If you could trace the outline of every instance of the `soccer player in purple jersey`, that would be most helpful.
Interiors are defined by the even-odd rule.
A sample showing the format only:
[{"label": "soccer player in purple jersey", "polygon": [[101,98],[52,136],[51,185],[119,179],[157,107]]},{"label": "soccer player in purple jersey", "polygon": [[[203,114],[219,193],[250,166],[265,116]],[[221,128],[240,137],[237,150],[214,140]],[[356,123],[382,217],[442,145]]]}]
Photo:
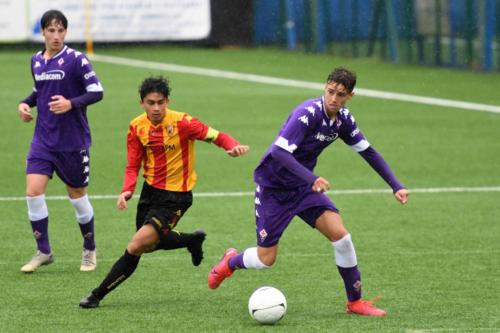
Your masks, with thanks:
[{"label": "soccer player in purple jersey", "polygon": [[237,269],[265,269],[273,265],[277,257],[279,239],[294,216],[298,216],[310,226],[322,233],[332,244],[338,270],[344,282],[348,300],[346,305],[348,313],[375,316],[383,316],[387,312],[378,308],[371,302],[361,299],[361,280],[354,247],[350,236],[335,205],[324,192],[330,188],[330,183],[324,178],[313,173],[318,157],[323,150],[338,138],[342,139],[350,148],[359,153],[393,190],[396,200],[403,204],[407,202],[409,192],[397,179],[383,158],[369,143],[357,126],[355,120],[344,104],[354,95],[353,90],[357,79],[354,73],[344,68],[336,68],[327,78],[323,96],[303,102],[290,115],[282,127],[273,143],[261,160],[254,173],[254,179],[256,183],[255,200],[257,247],[252,247],[238,253],[234,248],[227,249],[222,259],[213,267],[208,276],[208,284],[211,289],[215,289]]},{"label": "soccer player in purple jersey", "polygon": [[86,113],[86,107],[101,100],[103,96],[103,88],[85,55],[64,44],[68,23],[66,17],[58,10],[49,10],[41,17],[41,26],[46,48],[33,55],[31,62],[31,69],[34,82],[33,93],[18,104],[18,112],[22,121],[29,122],[33,119],[30,108],[36,106],[37,114],[34,134],[27,157],[26,174],[26,194],[28,213],[38,250],[35,256],[20,270],[26,273],[33,272],[43,265],[51,264],[53,260],[48,234],[48,211],[45,199],[45,193],[49,180],[53,175],[54,171],[65,184],[70,201],[74,208],[83,238],[83,250],[80,271],[94,271],[96,266],[96,257],[94,237],[94,213],[88,198],[86,188],[89,181],[89,149],[91,142],[90,130]]}]

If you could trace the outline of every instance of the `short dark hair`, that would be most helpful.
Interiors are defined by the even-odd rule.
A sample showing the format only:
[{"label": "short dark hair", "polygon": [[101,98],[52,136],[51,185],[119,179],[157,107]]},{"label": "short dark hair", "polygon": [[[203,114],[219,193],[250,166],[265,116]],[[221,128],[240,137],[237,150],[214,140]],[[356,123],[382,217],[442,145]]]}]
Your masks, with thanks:
[{"label": "short dark hair", "polygon": [[356,75],[354,72],[343,67],[337,67],[330,73],[327,79],[327,83],[335,82],[341,84],[350,92],[352,92],[356,84]]},{"label": "short dark hair", "polygon": [[154,77],[152,76],[145,79],[141,84],[139,88],[139,93],[142,101],[145,96],[151,93],[158,93],[163,94],[165,98],[169,98],[171,90],[169,81],[166,77],[159,75],[161,76]]},{"label": "short dark hair", "polygon": [[41,28],[44,29],[48,27],[53,21],[60,24],[65,28],[63,29],[67,29],[68,25],[68,23],[67,19],[63,13],[61,11],[57,10],[47,10],[43,15],[40,22],[41,24]]}]

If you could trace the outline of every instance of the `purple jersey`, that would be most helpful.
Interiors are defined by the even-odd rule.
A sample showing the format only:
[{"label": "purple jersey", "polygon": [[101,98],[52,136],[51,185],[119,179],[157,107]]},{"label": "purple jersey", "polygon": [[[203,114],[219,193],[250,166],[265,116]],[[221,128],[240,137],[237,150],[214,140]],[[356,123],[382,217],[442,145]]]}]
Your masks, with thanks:
[{"label": "purple jersey", "polygon": [[83,149],[88,149],[91,143],[91,137],[86,112],[86,107],[75,107],[64,114],[55,114],[49,110],[48,104],[54,95],[61,95],[67,99],[75,98],[89,92],[102,92],[103,89],[89,61],[85,55],[65,45],[59,53],[50,59],[43,59],[43,51],[40,51],[33,56],[31,62],[32,75],[34,80],[34,91],[36,95],[37,117],[32,146],[44,148],[53,151],[75,151]]},{"label": "purple jersey", "polygon": [[282,127],[273,143],[261,160],[254,173],[255,182],[265,187],[290,189],[312,184],[311,180],[301,178],[289,171],[280,163],[275,161],[272,156],[272,151],[276,149],[283,149],[292,154],[296,161],[312,172],[317,162],[318,157],[323,150],[339,137],[356,152],[366,150],[370,145],[358,128],[353,117],[347,108],[343,108],[339,111],[335,120],[331,120],[326,113],[323,106],[323,96],[303,102],[292,112]]}]

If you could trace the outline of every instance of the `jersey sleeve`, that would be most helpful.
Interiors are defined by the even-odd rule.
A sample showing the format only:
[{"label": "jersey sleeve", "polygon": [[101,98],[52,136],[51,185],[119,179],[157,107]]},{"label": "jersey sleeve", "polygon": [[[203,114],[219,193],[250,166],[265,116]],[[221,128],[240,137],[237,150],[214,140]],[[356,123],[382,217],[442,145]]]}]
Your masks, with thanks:
[{"label": "jersey sleeve", "polygon": [[30,95],[21,101],[21,103],[25,103],[32,107],[36,106],[37,94],[36,90],[35,92],[34,90]]},{"label": "jersey sleeve", "polygon": [[311,124],[313,120],[309,114],[303,110],[299,109],[293,112],[289,117],[283,126],[280,132],[273,145],[285,150],[292,154],[303,141],[307,133],[308,129]]},{"label": "jersey sleeve", "polygon": [[141,167],[141,163],[143,159],[144,153],[144,148],[136,132],[136,128],[130,125],[127,137],[127,164],[125,170],[123,187],[122,188],[122,193],[126,191],[134,192],[137,181],[139,171]]},{"label": "jersey sleeve", "polygon": [[342,126],[339,136],[352,150],[356,152],[360,152],[366,150],[370,145],[370,144],[365,137],[358,127],[354,118],[351,113],[347,110],[344,109],[340,111],[342,116]]},{"label": "jersey sleeve", "polygon": [[198,119],[194,117],[186,115],[182,121],[185,122],[188,129],[188,136],[190,140],[201,140],[207,142],[212,142],[218,146],[226,150],[230,150],[240,143],[230,135],[226,133],[217,130],[208,126]]},{"label": "jersey sleeve", "polygon": [[91,64],[87,57],[83,54],[81,54],[77,57],[75,66],[79,76],[87,92],[102,92],[103,88],[94,70],[93,69]]}]

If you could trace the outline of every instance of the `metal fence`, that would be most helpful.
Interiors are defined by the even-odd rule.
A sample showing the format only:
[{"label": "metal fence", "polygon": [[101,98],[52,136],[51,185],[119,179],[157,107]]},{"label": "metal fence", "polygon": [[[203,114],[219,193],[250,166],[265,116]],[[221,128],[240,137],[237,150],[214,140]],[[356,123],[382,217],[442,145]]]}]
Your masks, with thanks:
[{"label": "metal fence", "polygon": [[293,50],[302,50],[308,52],[320,52],[353,57],[370,57],[377,56],[395,63],[407,63],[477,69],[488,71],[500,71],[500,0],[253,0],[254,40],[255,45],[278,45]]}]

